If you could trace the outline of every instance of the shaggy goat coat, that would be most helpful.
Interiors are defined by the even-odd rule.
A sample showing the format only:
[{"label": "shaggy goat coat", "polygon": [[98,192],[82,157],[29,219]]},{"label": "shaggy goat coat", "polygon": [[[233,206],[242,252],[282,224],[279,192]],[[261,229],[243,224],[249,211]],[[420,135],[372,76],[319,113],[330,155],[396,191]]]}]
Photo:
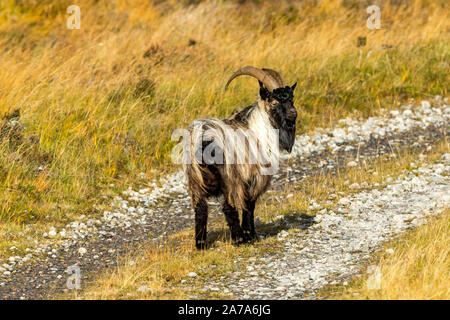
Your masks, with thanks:
[{"label": "shaggy goat coat", "polygon": [[[277,168],[279,159],[279,143],[278,130],[273,127],[268,111],[269,107],[267,102],[259,99],[257,103],[248,107],[224,120],[214,119],[198,119],[188,127],[190,134],[190,163],[183,165],[188,182],[188,187],[194,208],[200,199],[207,197],[223,194],[230,205],[239,210],[245,209],[246,200],[256,200],[270,185],[271,175],[263,172],[269,173]],[[213,160],[208,162],[208,157]]]}]

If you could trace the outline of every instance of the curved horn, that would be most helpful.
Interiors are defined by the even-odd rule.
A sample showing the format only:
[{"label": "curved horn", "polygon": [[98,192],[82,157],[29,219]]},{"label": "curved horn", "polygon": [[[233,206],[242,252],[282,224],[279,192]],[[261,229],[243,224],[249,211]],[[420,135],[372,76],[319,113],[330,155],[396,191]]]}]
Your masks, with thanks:
[{"label": "curved horn", "polygon": [[239,76],[244,75],[248,75],[253,77],[257,79],[263,83],[269,91],[273,91],[275,89],[280,87],[276,80],[274,79],[272,75],[260,69],[250,66],[246,66],[236,71],[229,79],[225,87],[225,90],[227,90],[228,86],[231,82],[234,79]]},{"label": "curved horn", "polygon": [[281,87],[285,87],[284,82],[280,74],[276,71],[272,69],[264,68],[262,70],[268,73],[278,82],[280,88]]}]

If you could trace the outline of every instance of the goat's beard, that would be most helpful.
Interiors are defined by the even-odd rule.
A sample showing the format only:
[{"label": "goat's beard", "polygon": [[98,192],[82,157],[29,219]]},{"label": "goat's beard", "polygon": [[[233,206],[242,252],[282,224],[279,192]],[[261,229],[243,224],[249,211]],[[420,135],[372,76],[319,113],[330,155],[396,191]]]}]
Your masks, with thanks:
[{"label": "goat's beard", "polygon": [[291,119],[285,118],[287,117],[281,113],[281,108],[275,108],[270,111],[270,116],[272,124],[276,130],[278,128],[279,140],[279,146],[281,150],[284,150],[290,153],[292,150],[295,140],[296,124],[295,119]]},{"label": "goat's beard", "polygon": [[290,153],[292,150],[295,140],[295,133],[296,129],[295,124],[291,125],[286,125],[280,128],[279,129],[279,144],[281,149],[286,151]]}]

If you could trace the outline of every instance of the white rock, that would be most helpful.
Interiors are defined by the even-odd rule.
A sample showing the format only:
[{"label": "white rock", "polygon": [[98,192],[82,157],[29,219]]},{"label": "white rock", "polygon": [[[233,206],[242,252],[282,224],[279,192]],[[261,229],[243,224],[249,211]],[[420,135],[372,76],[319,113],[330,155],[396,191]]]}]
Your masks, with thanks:
[{"label": "white rock", "polygon": [[346,206],[347,205],[351,203],[350,199],[346,198],[348,197],[343,197],[345,198],[341,198],[339,201],[339,204],[342,205]]},{"label": "white rock", "polygon": [[51,237],[55,237],[57,234],[56,229],[53,227],[51,227],[49,233],[48,231],[48,236]]},{"label": "white rock", "polygon": [[442,155],[441,158],[442,160],[446,162],[446,164],[450,164],[450,153],[446,153]]},{"label": "white rock", "polygon": [[404,111],[402,115],[405,117],[411,117],[413,116],[413,112],[410,110],[408,109]]},{"label": "white rock", "polygon": [[361,188],[359,187],[361,186],[357,183],[354,183],[350,185],[349,188],[353,190]]},{"label": "white rock", "polygon": [[287,231],[283,230],[278,234],[278,239],[285,239],[288,235],[289,233]]},{"label": "white rock", "polygon": [[150,289],[148,286],[144,285],[140,286],[137,290],[139,292],[143,293],[151,290]]},{"label": "white rock", "polygon": [[356,167],[358,165],[356,161],[350,161],[347,163],[347,167]]}]

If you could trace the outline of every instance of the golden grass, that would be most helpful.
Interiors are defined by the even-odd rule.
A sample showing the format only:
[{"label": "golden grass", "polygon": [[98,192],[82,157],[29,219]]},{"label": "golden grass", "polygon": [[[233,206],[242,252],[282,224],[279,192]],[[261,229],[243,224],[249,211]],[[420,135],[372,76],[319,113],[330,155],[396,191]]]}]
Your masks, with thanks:
[{"label": "golden grass", "polygon": [[[99,275],[93,283],[83,284],[81,292],[70,292],[56,298],[69,299],[77,297],[84,299],[185,299],[191,296],[210,299],[223,298],[232,298],[229,294],[222,292],[201,291],[204,285],[223,276],[227,277],[227,272],[246,269],[246,259],[283,249],[273,236],[268,237],[257,242],[253,245],[235,247],[230,244],[226,223],[208,227],[215,232],[217,238],[210,249],[201,252],[195,251],[192,230],[185,231],[170,238],[165,247],[161,248],[153,244],[149,244],[143,249],[124,258],[117,269]],[[438,160],[443,153],[450,152],[448,141],[434,146],[421,161],[417,153],[405,151],[398,155],[395,162],[386,157],[382,157],[359,168],[347,168],[339,171],[337,175],[328,174],[310,178],[297,186],[275,194],[266,194],[258,204],[256,214],[264,224],[256,228],[259,233],[275,234],[285,226],[282,219],[277,227],[267,223],[275,221],[277,216],[282,215],[286,218],[316,214],[309,207],[311,200],[332,207],[333,203],[328,203],[330,194],[334,193],[341,196],[356,191],[348,189],[350,184],[366,182],[372,184],[378,183],[382,187],[387,177],[396,177],[406,170],[411,170],[412,161],[418,166]],[[433,229],[431,222],[428,236],[423,238],[423,246],[431,245],[429,249],[436,248],[435,256],[439,256],[442,250],[448,242],[448,232],[441,228]],[[411,271],[411,276],[421,271],[432,274],[439,273],[448,261],[448,248],[447,255],[439,258],[443,264],[434,271],[432,263]],[[410,239],[406,237],[400,246],[408,247]],[[198,278],[190,278],[186,275],[190,272],[197,272]],[[146,286],[151,290],[144,292],[137,291],[142,286]],[[429,278],[424,278],[423,285],[434,286],[435,282],[425,283]],[[235,263],[237,257],[242,258],[242,261]],[[181,284],[181,280],[187,280],[186,284]],[[334,203],[338,199],[330,199]],[[400,260],[396,266],[401,266]]]},{"label": "golden grass", "polygon": [[[34,222],[55,224],[70,220],[80,214],[92,215],[99,211],[93,208],[109,202],[98,195],[106,193],[111,182],[120,190],[124,186],[141,183],[139,173],[155,176],[153,168],[159,168],[161,173],[172,169],[169,157],[171,132],[199,116],[224,116],[237,107],[243,107],[256,99],[256,81],[239,79],[225,95],[223,89],[226,79],[235,69],[244,65],[268,66],[280,70],[288,82],[299,81],[295,102],[300,112],[299,133],[320,126],[327,126],[356,110],[363,116],[374,114],[382,107],[390,108],[410,98],[429,97],[438,94],[446,96],[449,72],[448,11],[444,1],[410,1],[408,5],[382,5],[382,29],[370,31],[366,27],[367,14],[358,1],[326,1],[315,3],[307,1],[266,1],[261,3],[229,1],[206,1],[194,6],[184,6],[185,2],[168,1],[152,6],[149,1],[76,1],[81,9],[81,30],[68,30],[65,26],[69,1],[19,1],[2,1],[0,13],[0,115],[6,115],[19,108],[21,113],[20,122],[26,125],[20,145],[11,146],[7,138],[0,136],[0,222],[18,224]],[[359,35],[368,37],[364,55],[373,48],[388,44],[393,49],[377,51],[360,63],[356,40]]]},{"label": "golden grass", "polygon": [[334,291],[329,297],[333,299],[375,299],[404,300],[408,299],[419,300],[450,300],[450,211],[448,210],[441,215],[433,219],[427,224],[422,226],[398,240],[384,247],[391,252],[381,251],[374,265],[378,266],[381,273],[380,289],[368,289],[367,283],[369,275],[352,283],[349,287]]},{"label": "golden grass", "polygon": [[[192,244],[190,233],[185,232],[178,235],[163,248],[152,245],[143,250],[138,255],[126,257],[114,272],[98,281],[86,291],[67,294],[64,298],[68,296],[72,298],[79,297],[85,299],[182,299],[196,294],[197,290],[187,290],[185,285],[180,282],[183,280],[190,280],[187,273],[196,272],[202,276],[214,278],[218,274],[226,274],[226,272],[235,270],[234,260],[240,252],[231,249],[231,245],[227,243],[220,243],[215,250],[206,251],[201,253],[197,252]],[[143,291],[138,290],[143,286],[147,288]],[[216,297],[224,297],[219,293]],[[216,265],[216,268],[211,268],[211,265]]]}]

